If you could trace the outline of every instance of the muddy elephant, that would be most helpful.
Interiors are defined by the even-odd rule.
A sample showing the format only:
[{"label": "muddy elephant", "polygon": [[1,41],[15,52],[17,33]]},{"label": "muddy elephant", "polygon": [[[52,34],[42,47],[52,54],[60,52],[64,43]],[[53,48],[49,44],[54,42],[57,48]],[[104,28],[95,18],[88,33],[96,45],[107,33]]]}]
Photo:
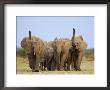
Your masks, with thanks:
[{"label": "muddy elephant", "polygon": [[33,72],[35,69],[35,67],[36,63],[35,65],[36,59],[36,55],[34,53],[34,48],[32,42],[39,40],[40,38],[33,36],[31,37],[26,37],[22,39],[21,43],[21,47],[25,49],[29,62],[29,66],[32,70]]},{"label": "muddy elephant", "polygon": [[74,41],[75,30],[73,27],[73,35],[71,41],[70,39],[66,39],[62,38],[58,39],[57,38],[55,39],[53,44],[54,54],[54,58],[56,62],[56,68],[57,70],[61,70],[61,71],[66,69],[66,65],[65,65],[68,59],[69,50],[72,45],[73,40]]},{"label": "muddy elephant", "polygon": [[47,67],[47,70],[51,71],[52,69],[53,71],[52,67],[52,63],[54,58],[52,57],[54,57],[53,54],[54,50],[53,52],[52,42],[49,42],[45,43],[45,46],[43,56],[42,69],[42,70],[46,70]]},{"label": "muddy elephant", "polygon": [[80,69],[82,59],[84,55],[84,52],[87,47],[87,43],[84,41],[82,36],[81,35],[76,37],[75,37],[74,41],[72,45],[69,50],[69,55],[67,63],[68,63],[67,66],[68,64],[67,69],[68,70],[70,70],[70,64],[71,66],[71,70],[81,71],[81,67]]},{"label": "muddy elephant", "polygon": [[21,41],[21,47],[24,48],[27,54],[29,61],[29,65],[33,72],[39,72],[41,66],[41,68],[43,71],[47,66],[48,70],[51,70],[51,62],[50,64],[52,57],[53,59],[53,47],[52,47],[50,42],[47,43],[41,39],[37,37],[31,37],[31,32],[29,32],[29,37],[30,38],[26,37]]}]

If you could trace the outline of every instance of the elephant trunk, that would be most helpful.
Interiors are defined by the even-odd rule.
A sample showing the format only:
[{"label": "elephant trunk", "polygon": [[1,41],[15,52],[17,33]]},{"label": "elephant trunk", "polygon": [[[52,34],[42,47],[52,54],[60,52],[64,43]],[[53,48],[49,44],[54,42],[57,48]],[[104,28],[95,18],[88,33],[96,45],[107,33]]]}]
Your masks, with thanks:
[{"label": "elephant trunk", "polygon": [[74,44],[75,34],[75,29],[73,27],[73,33],[72,40],[72,44]]},{"label": "elephant trunk", "polygon": [[31,41],[31,31],[29,31],[29,38]]}]

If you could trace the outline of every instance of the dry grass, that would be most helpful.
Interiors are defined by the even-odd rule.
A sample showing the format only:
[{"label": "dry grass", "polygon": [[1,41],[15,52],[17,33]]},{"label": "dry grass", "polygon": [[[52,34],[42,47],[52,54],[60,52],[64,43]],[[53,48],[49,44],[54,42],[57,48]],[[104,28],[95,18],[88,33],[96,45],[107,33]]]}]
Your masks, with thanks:
[{"label": "dry grass", "polygon": [[88,60],[83,60],[81,66],[82,71],[45,71],[35,72],[31,72],[31,69],[29,68],[28,59],[27,58],[17,57],[16,63],[17,65],[16,64],[17,68],[16,73],[19,74],[94,74],[94,60],[89,60],[87,59]]}]

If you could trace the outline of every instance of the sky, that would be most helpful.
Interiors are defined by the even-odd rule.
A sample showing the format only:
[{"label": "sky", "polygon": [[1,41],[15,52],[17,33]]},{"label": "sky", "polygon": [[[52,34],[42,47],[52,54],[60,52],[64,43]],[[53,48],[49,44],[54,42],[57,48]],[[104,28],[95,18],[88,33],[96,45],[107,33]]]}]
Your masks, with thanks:
[{"label": "sky", "polygon": [[71,39],[73,31],[73,27],[74,28],[76,32],[75,34],[76,36],[81,35],[82,35],[84,39],[87,43],[88,44],[88,48],[94,48],[94,17],[92,16],[17,16],[16,19],[16,24],[17,28],[16,26],[17,32],[17,47],[21,47],[20,44],[21,40],[25,37],[28,36],[29,30],[30,30],[32,35],[39,37],[44,40],[47,41],[51,41],[55,39],[53,38],[69,38]]}]

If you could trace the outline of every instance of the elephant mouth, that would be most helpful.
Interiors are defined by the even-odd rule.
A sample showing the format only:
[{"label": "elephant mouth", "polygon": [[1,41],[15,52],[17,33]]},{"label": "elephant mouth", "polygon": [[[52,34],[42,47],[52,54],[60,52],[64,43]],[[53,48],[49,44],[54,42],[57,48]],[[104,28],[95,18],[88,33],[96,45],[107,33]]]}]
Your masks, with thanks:
[{"label": "elephant mouth", "polygon": [[74,44],[73,45],[72,44],[73,48],[77,50],[78,48],[79,50],[79,46]]}]

